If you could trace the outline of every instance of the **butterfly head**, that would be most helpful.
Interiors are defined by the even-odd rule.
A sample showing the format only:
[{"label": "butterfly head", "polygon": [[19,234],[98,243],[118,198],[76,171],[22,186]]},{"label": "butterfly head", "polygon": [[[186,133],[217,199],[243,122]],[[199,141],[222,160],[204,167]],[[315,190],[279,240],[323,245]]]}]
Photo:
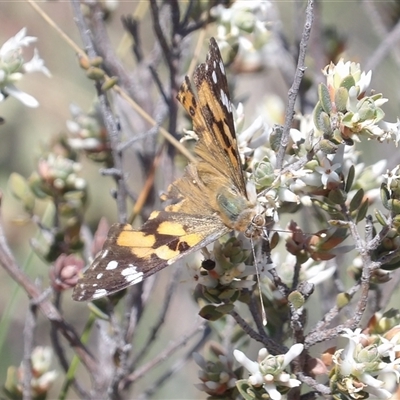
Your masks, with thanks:
[{"label": "butterfly head", "polygon": [[251,220],[251,221],[244,233],[245,236],[250,239],[261,236],[266,226],[266,219],[264,213],[256,213]]}]

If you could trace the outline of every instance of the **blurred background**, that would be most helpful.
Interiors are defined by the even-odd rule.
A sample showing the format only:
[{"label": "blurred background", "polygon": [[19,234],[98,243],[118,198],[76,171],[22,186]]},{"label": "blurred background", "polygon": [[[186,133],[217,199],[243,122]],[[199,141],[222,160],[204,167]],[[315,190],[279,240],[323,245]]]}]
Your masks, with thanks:
[{"label": "blurred background", "polygon": [[[34,224],[24,221],[24,213],[19,202],[12,197],[7,189],[7,182],[11,171],[28,177],[36,167],[38,157],[55,135],[66,131],[66,121],[72,118],[68,108],[72,102],[85,110],[89,109],[96,94],[93,83],[85,77],[84,71],[79,67],[76,55],[55,30],[44,21],[27,2],[0,2],[0,45],[23,28],[27,27],[27,35],[38,37],[38,42],[26,49],[26,60],[29,60],[35,46],[52,75],[51,79],[39,73],[26,76],[17,86],[34,97],[40,102],[39,108],[27,108],[12,97],[1,103],[0,114],[6,121],[0,128],[0,189],[3,194],[2,207],[2,217],[7,239],[20,265],[27,268],[31,276],[42,276],[44,288],[48,284],[48,267],[31,252],[29,241],[37,233]],[[362,1],[349,2],[319,1],[316,24],[332,30],[323,43],[328,46],[335,36],[342,39],[345,60],[360,62],[362,71],[370,65],[374,65],[371,87],[390,100],[383,108],[386,113],[386,121],[395,122],[400,112],[400,65],[396,55],[400,49],[400,43],[391,44],[391,51],[378,65],[373,64],[375,51],[384,38],[379,32],[379,26],[374,26],[373,11],[378,12],[388,31],[396,24],[399,16],[398,1],[377,2],[372,12]],[[8,365],[19,365],[23,354],[23,329],[28,299],[24,292],[16,290],[16,286],[4,271],[0,268],[0,316],[10,318],[11,322],[7,329],[0,331],[1,344],[0,383],[4,382]],[[261,111],[260,102],[268,95],[275,95],[282,99],[282,108],[286,103],[287,87],[278,70],[272,66],[257,72],[250,72],[237,81],[237,97],[249,99],[246,110],[246,120],[249,125]],[[106,216],[110,222],[115,222],[117,217],[115,204],[111,197],[103,195],[113,188],[113,179],[99,176],[99,165],[86,161],[83,165],[82,176],[90,182],[88,211],[86,216],[89,226],[95,227],[100,216]],[[184,333],[193,323],[197,310],[195,304],[190,302],[187,295],[188,287],[182,284],[171,309],[173,315],[168,315],[168,321],[159,343],[159,350]],[[154,397],[161,399],[193,398],[200,399],[203,395],[193,387],[198,369],[194,362],[190,362],[187,368],[178,372]],[[296,39],[303,26],[304,15],[298,12],[305,9],[298,2],[280,1],[275,3],[282,24],[281,28],[289,47],[297,45]],[[69,2],[48,1],[38,4],[71,39],[81,45]],[[117,48],[124,34],[120,17],[131,14],[138,5],[138,1],[120,1],[108,24],[110,40]],[[366,147],[362,157],[367,165],[385,157],[388,161],[388,169],[393,168],[399,161],[398,151],[393,146],[375,145]],[[170,274],[168,269],[162,271],[152,298],[154,310],[148,309],[150,322],[152,312],[157,313],[163,298],[162,289]],[[85,305],[70,301],[65,302],[65,314],[67,319],[72,321],[85,320]],[[48,323],[39,313],[37,339],[38,346],[48,344]],[[311,40],[306,65],[324,67],[329,60],[319,60]],[[141,28],[144,42],[152,40],[152,24],[145,19]],[[148,333],[148,326],[141,326],[142,338],[134,345],[138,346]],[[62,381],[58,380],[53,391],[57,394]],[[143,387],[151,382],[152,376],[144,378]],[[90,198],[96,198],[96,207],[90,207]],[[147,40],[145,32],[146,28],[150,34]],[[179,397],[178,393],[185,393],[184,397]]]}]

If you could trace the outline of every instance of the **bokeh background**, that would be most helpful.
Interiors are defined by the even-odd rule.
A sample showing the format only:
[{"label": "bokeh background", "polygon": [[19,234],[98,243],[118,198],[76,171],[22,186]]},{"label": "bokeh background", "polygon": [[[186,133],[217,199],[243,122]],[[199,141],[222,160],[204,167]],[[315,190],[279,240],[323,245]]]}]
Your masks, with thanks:
[{"label": "bokeh background", "polygon": [[[95,96],[93,83],[87,79],[78,65],[76,54],[27,2],[21,1],[0,2],[0,45],[23,27],[27,27],[27,34],[38,38],[37,43],[26,51],[28,60],[33,47],[37,47],[52,75],[51,79],[41,74],[30,75],[17,85],[40,101],[40,108],[30,109],[11,98],[0,104],[0,114],[7,122],[0,127],[0,189],[3,194],[2,207],[2,217],[8,241],[20,265],[27,269],[31,276],[41,276],[43,288],[48,284],[48,268],[32,252],[28,241],[38,232],[33,224],[25,221],[22,207],[7,191],[7,182],[11,171],[27,177],[31,174],[42,151],[55,135],[66,130],[66,121],[71,118],[69,108],[71,103],[77,104],[84,110],[88,110]],[[377,33],[367,9],[358,1],[319,1],[318,19],[315,23],[331,27],[346,40],[345,59],[360,62],[362,68],[373,61],[374,52],[383,40]],[[20,291],[4,271],[0,269],[0,317],[9,323],[0,325],[0,384],[4,382],[8,365],[19,365],[23,352],[23,329],[27,304],[26,294]],[[372,87],[390,100],[384,107],[387,121],[395,121],[400,114],[400,67],[392,52],[373,69]],[[88,206],[87,221],[93,227],[101,216],[106,216],[112,222],[116,220],[116,209],[107,188],[113,188],[113,180],[99,176],[97,164],[84,162],[82,174],[90,183],[90,198],[96,198],[96,207]],[[160,351],[175,338],[179,338],[194,322],[197,308],[187,294],[189,289],[182,283],[179,287],[164,330],[155,351]],[[283,80],[267,79],[279,75],[279,71],[265,70],[261,74],[251,73],[239,82],[238,96],[248,96],[255,105],[267,93],[279,95],[285,103],[287,90]],[[198,369],[193,361],[176,375],[153,397],[160,399],[202,399],[204,395],[193,387]],[[39,2],[40,7],[77,43],[81,43],[68,1]],[[294,40],[303,22],[303,15],[299,14],[298,3],[289,1],[276,1],[283,30],[290,45],[295,45]],[[363,159],[366,164],[373,163],[385,157],[391,170],[400,160],[398,149],[391,146],[375,144],[364,148]],[[124,36],[120,16],[130,14],[138,6],[138,1],[120,1],[109,25],[109,36],[116,47]],[[153,316],[157,314],[163,299],[162,289],[170,273],[168,269],[163,271],[152,296],[152,308],[148,309],[148,313],[135,346],[140,346],[147,334]],[[66,319],[73,321],[84,321],[86,310],[85,305],[73,303],[71,299],[65,303]],[[48,323],[39,313],[37,337],[37,344],[44,345],[48,343]],[[388,17],[396,11],[395,2],[387,1],[377,6],[382,16],[387,15],[387,27],[394,22]],[[246,114],[248,123],[256,117],[257,107],[252,107]],[[152,32],[151,22],[144,20],[142,30]],[[310,51],[307,63],[319,63]],[[62,382],[61,377],[56,383],[54,390],[55,397]],[[143,388],[154,379],[150,376],[143,379]],[[399,51],[400,43],[394,43],[392,51]],[[256,83],[261,79],[264,83],[261,87]]]}]

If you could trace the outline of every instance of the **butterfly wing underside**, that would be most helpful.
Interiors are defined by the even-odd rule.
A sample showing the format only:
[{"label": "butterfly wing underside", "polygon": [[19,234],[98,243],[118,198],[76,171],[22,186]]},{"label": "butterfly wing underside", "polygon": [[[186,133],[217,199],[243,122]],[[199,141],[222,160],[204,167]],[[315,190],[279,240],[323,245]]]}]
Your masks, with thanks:
[{"label": "butterfly wing underside", "polygon": [[197,100],[193,91],[189,78],[186,76],[177,97],[193,120],[193,129],[199,137],[195,151],[200,160],[214,167],[221,175],[225,177],[230,185],[240,192],[243,196],[247,198],[246,187],[238,149],[228,85],[223,62],[218,46],[214,38],[211,38],[206,62],[201,64],[196,68],[193,78],[197,92]]},{"label": "butterfly wing underside", "polygon": [[79,301],[91,300],[108,295],[140,282],[165,267],[177,261],[186,255],[210,244],[230,230],[217,218],[198,215],[191,215],[162,211],[153,213],[150,218],[139,230],[134,230],[130,224],[114,224],[109,231],[107,240],[104,244],[103,249],[95,259],[83,277],[74,288],[73,299]]},{"label": "butterfly wing underside", "polygon": [[79,301],[91,300],[109,295],[141,281],[188,254],[208,245],[232,230],[221,218],[219,205],[215,193],[225,187],[229,189],[234,201],[237,192],[241,204],[247,202],[247,194],[237,144],[227,81],[224,67],[216,41],[212,37],[206,62],[196,68],[193,78],[197,92],[197,98],[192,89],[189,77],[185,78],[177,97],[193,120],[193,127],[199,138],[195,150],[198,160],[187,167],[184,176],[172,184],[167,196],[172,202],[164,211],[152,213],[148,221],[138,230],[134,230],[131,225],[115,224],[111,227],[102,250],[74,288],[73,299]]}]

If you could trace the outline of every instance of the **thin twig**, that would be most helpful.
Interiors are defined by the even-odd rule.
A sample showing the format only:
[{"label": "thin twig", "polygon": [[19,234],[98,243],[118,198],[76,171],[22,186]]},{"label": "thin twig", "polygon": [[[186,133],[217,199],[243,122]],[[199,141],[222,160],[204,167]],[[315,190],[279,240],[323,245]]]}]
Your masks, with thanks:
[{"label": "thin twig", "polygon": [[325,385],[319,383],[314,379],[312,377],[308,376],[301,372],[296,374],[297,378],[304,383],[305,383],[312,388],[316,390],[321,394],[325,395],[329,395],[332,393],[331,392],[330,388]]},{"label": "thin twig", "polygon": [[288,104],[285,116],[285,123],[282,135],[280,147],[277,156],[276,168],[281,169],[283,165],[285,153],[289,142],[290,130],[292,123],[297,95],[300,87],[300,84],[306,68],[304,63],[306,54],[307,46],[310,36],[313,19],[313,0],[308,0],[308,4],[306,10],[306,20],[304,26],[300,45],[300,49],[296,72],[292,85],[288,93]]},{"label": "thin twig", "polygon": [[[50,330],[50,338],[53,350],[58,359],[58,361],[66,373],[70,369],[70,364],[65,353],[65,350],[61,343],[58,329],[55,325],[51,325]],[[90,399],[89,393],[85,391],[80,383],[74,376],[69,383],[73,388],[79,395],[81,399]],[[61,295],[57,292],[55,295],[55,299],[53,302],[54,306],[61,313],[60,305]]]},{"label": "thin twig", "polygon": [[362,3],[367,15],[372,23],[370,25],[375,31],[381,40],[379,45],[369,58],[365,65],[365,70],[375,70],[382,62],[386,58],[388,54],[392,55],[397,65],[400,66],[400,53],[397,44],[400,39],[400,22],[399,20],[393,29],[389,32],[386,25],[382,20],[381,14],[376,8],[376,4],[373,2],[364,0]]},{"label": "thin twig", "polygon": [[[48,299],[42,297],[41,301],[36,303],[41,311],[51,323],[55,325],[59,329],[61,333],[69,343],[88,370],[93,376],[97,376],[98,368],[96,361],[82,344],[73,327],[68,324]],[[41,297],[41,292],[21,269],[16,262],[10,251],[6,241],[2,224],[0,218],[0,263],[13,280],[25,291],[32,300],[34,302]]]},{"label": "thin twig", "polygon": [[91,11],[87,16],[90,26],[90,30],[93,46],[97,55],[101,56],[103,60],[102,64],[108,75],[117,76],[119,84],[128,92],[129,96],[137,102],[147,113],[152,114],[153,107],[153,103],[151,99],[151,91],[145,89],[150,85],[150,80],[143,73],[139,74],[129,74],[116,54],[109,38],[104,19],[104,15],[100,6],[97,2],[91,6]]},{"label": "thin twig", "polygon": [[[356,225],[349,215],[347,208],[343,204],[341,212],[347,217],[348,225],[357,250],[361,257],[363,263],[362,272],[360,283],[354,286],[349,294],[352,296],[357,289],[361,289],[360,298],[357,303],[352,317],[343,324],[328,330],[324,331],[314,329],[305,339],[305,346],[307,348],[314,344],[335,338],[346,329],[355,329],[360,323],[368,303],[368,298],[371,276],[371,272],[379,266],[379,263],[373,262],[371,259],[367,244],[362,239],[357,229]],[[325,323],[338,313],[338,309],[336,305],[328,314],[329,318],[325,319]],[[316,326],[321,327],[321,323]]]},{"label": "thin twig", "polygon": [[[32,0],[26,0],[38,13],[38,14],[44,18],[46,22],[56,30],[66,42],[78,55],[84,59],[88,59],[88,57],[84,51],[64,33],[44,11]],[[143,119],[153,126],[157,125],[157,121],[152,118],[145,110],[127,94],[125,90],[118,85],[113,86],[113,90],[121,96]],[[159,131],[164,137],[170,143],[184,156],[191,162],[195,161],[195,157],[173,136],[168,131],[160,126]],[[106,82],[111,78],[106,75],[105,80]]]},{"label": "thin twig", "polygon": [[[122,171],[123,169],[121,154],[118,150],[120,139],[118,125],[110,107],[106,94],[101,91],[98,83],[96,83],[98,98],[103,119],[111,144],[114,166],[117,170]],[[79,0],[71,0],[76,22],[78,28],[88,56],[92,59],[98,56],[89,29],[83,16]],[[127,219],[126,202],[126,194],[125,183],[123,177],[114,176],[117,186],[117,203],[118,215],[120,222],[125,223]],[[94,7],[94,15],[100,14],[98,7]]]},{"label": "thin twig", "polygon": [[181,272],[181,268],[175,268],[172,273],[170,279],[168,287],[167,287],[164,300],[162,302],[162,307],[159,314],[158,318],[156,322],[153,326],[150,333],[147,338],[147,340],[140,351],[135,355],[134,359],[131,363],[130,369],[133,370],[135,367],[144,357],[150,350],[152,344],[156,339],[160,329],[164,325],[166,315],[170,307],[171,301],[173,296],[176,292],[176,288],[179,283],[179,276]]},{"label": "thin twig", "polygon": [[31,382],[33,377],[32,368],[32,362],[31,357],[34,346],[34,334],[36,326],[36,305],[29,305],[25,321],[23,334],[24,340],[24,354],[22,363],[23,369],[23,400],[32,400],[32,395]]},{"label": "thin twig", "polygon": [[183,335],[180,339],[173,343],[162,352],[158,354],[158,356],[153,359],[136,371],[126,377],[121,383],[122,387],[126,388],[129,384],[133,383],[145,375],[148,371],[152,369],[157,365],[164,361],[173,354],[190,340],[195,334],[204,330],[205,328],[205,322],[203,321],[193,327],[187,334]]},{"label": "thin twig", "polygon": [[267,349],[269,353],[273,355],[284,354],[287,352],[287,348],[273,341],[273,340],[266,336],[261,335],[252,329],[244,319],[235,311],[231,311],[230,314],[235,320],[245,333],[249,335],[253,339],[263,344]]},{"label": "thin twig", "polygon": [[164,146],[161,146],[155,155],[153,162],[150,169],[149,169],[147,177],[142,189],[138,197],[137,198],[132,210],[131,214],[129,217],[129,222],[132,223],[139,214],[145,205],[151,191],[153,187],[157,169],[160,163],[162,158],[162,154]]},{"label": "thin twig", "polygon": [[[310,348],[317,343],[336,337],[342,331],[322,330],[326,327],[331,323],[333,319],[337,317],[340,311],[339,307],[336,304],[324,317],[314,328],[311,332],[308,333],[305,339],[304,343],[306,348]],[[356,292],[357,293],[360,287],[359,282],[350,289],[347,293],[351,299]]]},{"label": "thin twig", "polygon": [[172,53],[168,43],[167,43],[165,30],[161,25],[159,10],[156,0],[150,0],[150,8],[152,12],[153,29],[154,29],[156,36],[161,47],[165,62],[166,62],[168,67],[171,72],[174,67],[172,64]]},{"label": "thin twig", "polygon": [[150,388],[144,391],[140,397],[140,399],[147,399],[151,397],[154,393],[160,389],[161,385],[165,383],[170,377],[181,369],[186,365],[188,361],[192,359],[192,354],[197,351],[204,344],[206,340],[210,335],[211,329],[208,328],[204,330],[201,338],[188,350],[184,356],[177,361],[163,374],[154,382],[152,384]]}]

